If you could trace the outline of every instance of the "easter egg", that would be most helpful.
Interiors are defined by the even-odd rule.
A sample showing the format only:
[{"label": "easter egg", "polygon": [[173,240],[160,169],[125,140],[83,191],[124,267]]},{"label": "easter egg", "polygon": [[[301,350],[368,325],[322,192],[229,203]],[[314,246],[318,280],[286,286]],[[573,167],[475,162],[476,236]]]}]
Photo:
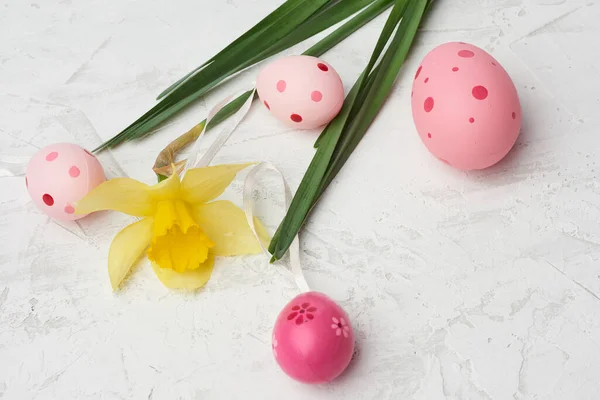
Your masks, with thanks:
[{"label": "easter egg", "polygon": [[299,295],[289,302],[279,315],[275,323],[272,340],[272,347],[274,356],[281,369],[289,376],[296,380],[306,383],[321,383],[331,381],[340,375],[346,368],[351,360],[354,348],[354,334],[347,315],[341,307],[324,294],[316,292],[308,292]]},{"label": "easter egg", "polygon": [[61,143],[48,146],[38,151],[28,163],[25,181],[28,191],[33,201],[39,209],[50,217],[61,220],[76,220],[86,215],[75,215],[74,203],[81,199],[96,186],[105,181],[105,176],[102,167],[96,157],[86,150],[76,145],[67,143]]},{"label": "easter egg", "polygon": [[257,79],[257,92],[265,107],[279,120],[289,126],[299,129],[312,129],[327,124],[339,113],[344,101],[344,91],[343,84],[339,76],[332,66],[317,58],[309,56],[291,56],[276,60],[262,69]]},{"label": "easter egg", "polygon": [[521,110],[516,88],[508,74],[498,61],[485,51],[473,45],[460,42],[452,42],[440,45],[427,54],[415,73],[412,92],[412,114],[418,132],[427,149],[440,160],[462,170],[473,170],[486,168],[500,161],[510,150],[516,141],[519,134],[521,123]]}]

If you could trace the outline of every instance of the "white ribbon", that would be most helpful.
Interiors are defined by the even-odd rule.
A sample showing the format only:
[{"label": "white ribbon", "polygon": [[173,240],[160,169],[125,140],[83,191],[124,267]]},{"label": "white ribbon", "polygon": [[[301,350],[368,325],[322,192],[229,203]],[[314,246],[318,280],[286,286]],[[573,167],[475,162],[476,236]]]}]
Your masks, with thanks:
[{"label": "white ribbon", "polygon": [[12,177],[23,176],[25,175],[27,166],[29,159],[25,157],[14,156],[6,155],[0,155],[0,177]]},{"label": "white ribbon", "polygon": [[[255,88],[248,98],[238,111],[224,123],[224,125],[216,139],[203,155],[199,147],[200,140],[196,140],[192,155],[195,153],[196,157],[194,162],[189,168],[207,167],[210,164],[218,152],[223,146],[249,111],[254,98]],[[205,126],[208,126],[209,122],[228,101],[231,97],[224,100],[210,110]]]},{"label": "white ribbon", "polygon": [[[255,89],[253,90],[249,97],[239,110],[226,122],[215,140],[203,155],[199,145],[200,141],[198,138],[188,159],[192,158],[195,153],[195,161],[191,167],[189,161],[186,169],[195,168],[208,166],[244,118],[249,111],[254,98]],[[278,173],[282,180],[284,186],[285,198],[285,206],[286,212],[290,205],[292,200],[292,193],[282,172],[276,168],[273,164],[267,162],[263,162],[252,168],[248,174],[244,184],[243,197],[244,210],[250,228],[267,257],[270,259],[271,255],[261,240],[254,223],[255,220],[253,211],[254,205],[252,194],[257,184],[257,175],[262,172],[271,171]],[[285,268],[292,276],[300,290],[304,292],[311,291],[303,274],[300,261],[300,249],[298,236],[296,235],[289,249],[289,255],[290,269]],[[210,121],[227,103],[233,97],[229,97],[218,104],[209,111],[205,127]]]},{"label": "white ribbon", "polygon": [[[265,253],[270,259],[271,255],[262,243],[255,226],[255,220],[253,211],[254,205],[252,194],[257,184],[257,175],[262,172],[269,171],[274,171],[280,176],[284,186],[285,198],[285,206],[286,212],[290,205],[292,200],[292,193],[282,172],[269,162],[264,162],[257,165],[251,169],[246,178],[244,185],[243,197],[244,211],[246,215],[247,221],[254,235]],[[300,290],[304,292],[311,291],[302,271],[300,259],[300,248],[298,235],[296,234],[289,249],[289,258],[290,268],[285,270],[290,272]]]}]

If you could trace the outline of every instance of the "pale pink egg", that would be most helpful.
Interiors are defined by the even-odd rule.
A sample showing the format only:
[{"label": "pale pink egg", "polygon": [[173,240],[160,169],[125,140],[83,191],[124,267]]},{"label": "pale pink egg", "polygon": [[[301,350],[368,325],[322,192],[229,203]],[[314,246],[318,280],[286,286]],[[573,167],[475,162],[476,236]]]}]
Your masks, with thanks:
[{"label": "pale pink egg", "polygon": [[306,292],[292,299],[279,315],[274,326],[272,341],[273,352],[276,360],[284,372],[292,378],[305,383],[321,383],[331,381],[340,375],[346,368],[351,360],[354,348],[354,334],[348,317],[341,307],[324,294],[316,292]]},{"label": "pale pink egg", "polygon": [[309,56],[291,56],[276,60],[262,69],[258,76],[256,85],[258,94],[263,103],[277,119],[290,126],[300,129],[312,129],[327,124],[339,113],[344,101],[344,91],[343,84],[339,76],[332,66],[317,58]]},{"label": "pale pink egg", "polygon": [[96,186],[105,181],[105,177],[102,167],[96,157],[77,145],[66,143],[49,145],[38,151],[31,159],[27,166],[26,183],[27,189],[33,201],[41,211],[53,218],[61,220],[76,220],[86,215],[75,215],[75,203],[81,199]]},{"label": "pale pink egg", "polygon": [[507,154],[514,144],[519,134],[521,123],[521,109],[516,89],[509,75],[499,63],[489,54],[476,46],[460,42],[452,42],[438,46],[426,55],[415,74],[412,95],[412,110],[414,122],[422,140],[430,152],[441,160],[459,169],[468,170],[482,169],[497,163]]}]

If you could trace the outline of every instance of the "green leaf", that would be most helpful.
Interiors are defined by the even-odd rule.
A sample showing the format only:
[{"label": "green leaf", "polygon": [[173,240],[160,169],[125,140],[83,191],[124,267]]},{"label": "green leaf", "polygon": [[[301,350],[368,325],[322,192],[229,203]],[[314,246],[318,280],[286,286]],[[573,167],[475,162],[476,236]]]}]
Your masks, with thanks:
[{"label": "green leaf", "polygon": [[320,192],[323,192],[349,157],[364,135],[381,108],[392,87],[395,80],[407,56],[421,20],[427,4],[427,0],[416,0],[411,3],[391,43],[382,60],[371,84],[368,89],[361,107],[352,122],[343,141],[339,143],[339,147],[326,174],[325,179],[321,186]]},{"label": "green leaf", "polygon": [[304,0],[287,0],[275,10],[260,21],[249,30],[236,39],[215,55],[201,65],[190,72],[159,94],[156,100],[159,100],[171,92],[182,83],[202,69],[204,67],[216,59],[229,53],[238,51],[246,46],[245,42],[264,32],[278,20],[284,17],[302,2]]},{"label": "green leaf", "polygon": [[[354,14],[367,6],[377,3],[381,3],[390,5],[394,0],[382,0],[378,1],[370,0],[346,0],[334,4],[325,10],[312,17],[274,46],[267,51],[265,59],[295,45],[329,28]],[[304,55],[312,55],[305,52]]]},{"label": "green leaf", "polygon": [[211,90],[224,80],[251,65],[250,61],[254,57],[277,43],[284,37],[294,30],[303,22],[331,0],[288,0],[291,5],[284,15],[258,34],[249,37],[243,42],[243,46],[239,45],[225,55],[215,59],[210,63],[203,67],[202,72],[191,76],[173,90],[156,105],[116,136],[93,151],[98,151],[116,144],[139,137],[158,127],[162,123],[198,98]]},{"label": "green leaf", "polygon": [[[430,3],[426,0],[397,0],[382,32],[367,67],[354,86],[360,88],[355,97],[346,102],[350,104],[351,111],[342,131],[338,136],[339,140],[335,140],[335,148],[331,154],[332,141],[330,131],[326,129],[316,143],[318,147],[315,159],[323,148],[331,156],[324,175],[321,159],[315,166],[311,163],[294,199],[297,204],[295,208],[290,207],[272,240],[269,250],[273,255],[272,261],[281,258],[285,253],[312,209],[363,136],[382,106],[407,55],[423,15],[425,7]],[[388,48],[375,69],[373,60],[377,60],[396,27],[398,27]],[[305,194],[310,192],[311,196]]]},{"label": "green leaf", "polygon": [[376,0],[356,15],[349,21],[338,28],[303,53],[305,55],[309,55],[317,57],[324,53],[331,48],[338,44],[349,35],[355,32],[370,21],[379,15],[393,4],[394,0]]},{"label": "green leaf", "polygon": [[233,100],[221,108],[213,117],[209,122],[206,128],[207,131],[213,127],[217,125],[237,112],[243,105],[251,94],[252,94],[253,90],[250,90],[243,93]]},{"label": "green leaf", "polygon": [[273,256],[272,261],[279,259],[283,256],[306,219],[320,192],[320,184],[323,180],[332,157],[336,150],[339,138],[356,111],[361,105],[356,99],[361,97],[361,93],[375,63],[381,54],[394,29],[406,8],[406,0],[397,0],[391,13],[390,13],[366,68],[356,81],[344,104],[340,113],[324,130],[315,155],[282,222],[270,243],[269,250]]},{"label": "green leaf", "polygon": [[338,140],[345,125],[353,105],[353,102],[358,92],[358,81],[349,93],[345,102],[337,116],[325,127],[323,145],[318,149],[309,166],[281,224],[270,243],[269,252],[275,256],[279,253],[277,245],[281,239],[287,243],[289,232],[293,231],[297,232],[302,224],[312,205],[315,198],[318,194],[319,186],[312,183],[321,181],[326,171]]}]

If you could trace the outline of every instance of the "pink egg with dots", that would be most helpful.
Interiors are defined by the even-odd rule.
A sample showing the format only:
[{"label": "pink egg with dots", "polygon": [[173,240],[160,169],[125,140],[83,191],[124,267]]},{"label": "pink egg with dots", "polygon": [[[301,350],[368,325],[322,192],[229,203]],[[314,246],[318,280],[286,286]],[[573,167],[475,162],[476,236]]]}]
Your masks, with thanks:
[{"label": "pink egg with dots", "polygon": [[33,201],[39,209],[49,216],[59,220],[76,220],[86,215],[75,215],[75,203],[81,199],[94,188],[106,180],[103,169],[96,157],[86,150],[74,144],[62,143],[48,146],[40,150],[32,157],[27,166],[26,183],[27,189]]},{"label": "pink egg with dots", "polygon": [[276,118],[287,125],[300,129],[312,129],[327,124],[339,113],[344,101],[344,88],[340,77],[331,65],[317,58],[309,56],[291,56],[276,60],[261,70],[257,79],[257,92],[263,104]]},{"label": "pink egg with dots", "polygon": [[411,97],[413,118],[418,132],[427,149],[440,160],[461,170],[473,170],[486,168],[495,164],[507,154],[516,142],[521,126],[521,107],[515,86],[508,74],[498,61],[485,51],[473,45],[460,42],[452,42],[438,46],[426,55],[415,73]]},{"label": "pink egg with dots", "polygon": [[350,362],[354,349],[354,334],[348,317],[344,310],[326,295],[316,292],[308,292],[299,295],[289,302],[279,315],[275,323],[272,340],[272,347],[274,356],[278,364],[287,375],[294,379],[304,383],[322,383],[330,381],[339,376],[346,368]]}]

